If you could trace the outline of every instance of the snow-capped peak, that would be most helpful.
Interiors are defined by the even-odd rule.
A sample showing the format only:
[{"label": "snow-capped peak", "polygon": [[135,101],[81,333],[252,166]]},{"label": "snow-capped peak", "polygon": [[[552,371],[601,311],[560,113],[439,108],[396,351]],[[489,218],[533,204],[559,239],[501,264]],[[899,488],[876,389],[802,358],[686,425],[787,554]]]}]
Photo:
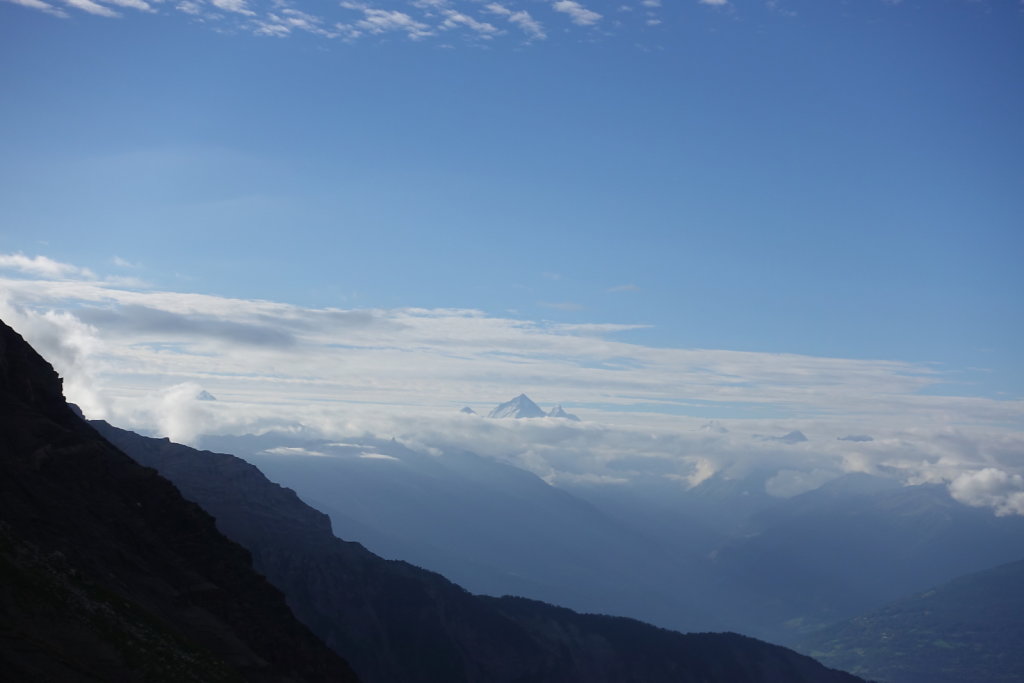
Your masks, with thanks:
[{"label": "snow-capped peak", "polygon": [[524,394],[521,394],[515,398],[499,405],[487,415],[491,418],[527,418],[544,417],[545,413],[541,408]]},{"label": "snow-capped peak", "polygon": [[549,417],[567,419],[573,421],[580,421],[579,417],[573,414],[566,412],[560,403],[549,410],[546,415]]}]

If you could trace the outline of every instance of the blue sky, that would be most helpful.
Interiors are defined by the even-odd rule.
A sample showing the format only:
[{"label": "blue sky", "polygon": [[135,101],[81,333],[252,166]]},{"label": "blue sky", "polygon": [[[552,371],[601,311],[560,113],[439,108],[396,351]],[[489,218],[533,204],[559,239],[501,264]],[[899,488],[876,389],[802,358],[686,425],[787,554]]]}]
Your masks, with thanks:
[{"label": "blue sky", "polygon": [[[806,487],[853,470],[895,476],[908,483],[946,482],[963,501],[1024,515],[1024,377],[1019,346],[1024,335],[1024,3],[1015,1],[589,0],[310,2],[306,0],[0,0],[0,315],[39,348],[64,375],[66,392],[92,416],[195,444],[206,433],[250,431],[297,424],[331,435],[381,433],[424,448],[459,447],[508,458],[547,477],[616,482],[623,474],[605,466],[623,452],[675,463],[672,475],[684,483],[754,462]],[[546,407],[561,401],[584,422],[475,420],[456,413],[466,403],[482,411],[523,391]],[[807,441],[779,441],[794,430]]]},{"label": "blue sky", "polygon": [[1024,235],[1024,4],[1009,1],[859,2],[447,2],[324,3],[221,0],[215,3],[0,2],[0,126],[0,252],[52,258],[98,272],[132,276],[160,289],[276,301],[314,308],[466,308],[522,320],[633,325],[618,338],[659,347],[720,349],[937,364],[957,393],[1020,398]]}]

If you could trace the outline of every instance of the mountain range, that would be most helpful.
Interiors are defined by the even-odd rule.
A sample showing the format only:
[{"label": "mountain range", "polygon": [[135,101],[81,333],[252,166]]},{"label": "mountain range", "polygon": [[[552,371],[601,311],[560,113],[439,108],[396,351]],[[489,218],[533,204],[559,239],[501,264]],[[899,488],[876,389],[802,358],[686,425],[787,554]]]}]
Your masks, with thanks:
[{"label": "mountain range", "polygon": [[207,446],[243,457],[329,515],[339,536],[363,542],[371,551],[390,558],[401,558],[441,573],[474,592],[492,595],[516,594],[585,611],[620,614],[679,631],[735,631],[792,646],[814,631],[969,572],[1020,559],[1024,545],[1024,517],[1001,516],[956,502],[942,485],[903,486],[895,480],[853,473],[788,499],[767,494],[766,482],[773,472],[753,471],[739,478],[717,473],[691,489],[657,475],[612,485],[582,481],[551,485],[528,471],[465,451],[422,452],[385,439],[350,439],[343,444],[274,432],[256,436],[207,438]]},{"label": "mountain range", "polygon": [[573,421],[579,421],[578,417],[565,411],[560,404],[553,407],[546,412],[542,409],[525,394],[521,394],[514,398],[497,406],[488,413],[488,418],[515,418],[515,419],[548,417],[566,419]]},{"label": "mountain range", "polygon": [[[474,596],[440,576],[403,562],[382,560],[358,544],[334,538],[328,519],[242,460],[124,432],[98,422],[97,426],[141,462],[153,465],[177,485],[129,458],[65,405],[56,372],[5,325],[0,330],[0,516],[0,612],[4,615],[0,654],[5,673],[18,680],[219,681],[355,681],[356,675],[336,653],[346,655],[363,681],[627,681],[834,682],[860,680],[786,649],[734,634],[680,634],[622,618],[580,614],[532,600]],[[323,642],[295,621],[278,592],[253,570],[250,562],[286,595],[290,608]]]}]

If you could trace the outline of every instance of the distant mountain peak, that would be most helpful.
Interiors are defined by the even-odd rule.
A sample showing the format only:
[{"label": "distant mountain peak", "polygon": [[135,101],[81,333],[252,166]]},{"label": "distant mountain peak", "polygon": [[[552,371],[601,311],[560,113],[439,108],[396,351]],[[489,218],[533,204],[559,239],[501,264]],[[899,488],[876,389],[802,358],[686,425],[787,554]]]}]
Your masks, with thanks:
[{"label": "distant mountain peak", "polygon": [[763,440],[780,442],[791,445],[808,441],[808,438],[800,430],[793,430],[781,436],[762,436],[756,437]]},{"label": "distant mountain peak", "polygon": [[216,397],[204,389],[197,393],[195,396],[196,399],[202,401],[217,401]]},{"label": "distant mountain peak", "polygon": [[465,407],[461,408],[459,412],[463,414],[472,415],[477,415],[476,411],[472,409],[472,408],[468,406],[463,406]]},{"label": "distant mountain peak", "polygon": [[573,421],[580,421],[579,417],[573,414],[566,412],[559,403],[547,412],[547,417],[566,419]]},{"label": "distant mountain peak", "polygon": [[545,417],[546,413],[535,403],[528,397],[524,393],[510,400],[495,407],[487,416],[491,418],[530,418]]},{"label": "distant mountain peak", "polygon": [[699,431],[710,433],[724,434],[730,431],[717,420],[709,420],[700,427]]}]

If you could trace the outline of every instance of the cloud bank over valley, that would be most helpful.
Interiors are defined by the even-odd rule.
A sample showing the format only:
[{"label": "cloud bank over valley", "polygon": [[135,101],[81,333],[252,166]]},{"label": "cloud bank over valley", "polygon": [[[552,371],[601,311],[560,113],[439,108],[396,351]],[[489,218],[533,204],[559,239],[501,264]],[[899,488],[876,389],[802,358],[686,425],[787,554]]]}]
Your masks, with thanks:
[{"label": "cloud bank over valley", "polygon": [[[624,341],[639,326],[610,323],[567,324],[517,318],[464,309],[361,309],[309,308],[278,302],[156,290],[39,256],[0,255],[0,315],[53,363],[64,378],[66,394],[91,417],[187,443],[201,443],[202,436],[295,429],[328,438],[375,435],[424,450],[464,449],[512,462],[554,482],[587,482],[612,486],[653,478],[690,488],[716,473],[739,477],[754,470],[766,473],[766,491],[781,498],[796,495],[851,471],[894,477],[905,483],[946,483],[957,500],[1004,514],[1024,514],[1024,400],[956,395],[946,383],[958,369],[897,360],[834,358],[715,349],[665,348]],[[494,405],[524,392],[546,409],[560,402],[582,422],[551,418],[497,420],[458,412],[466,404],[484,416]]]}]

